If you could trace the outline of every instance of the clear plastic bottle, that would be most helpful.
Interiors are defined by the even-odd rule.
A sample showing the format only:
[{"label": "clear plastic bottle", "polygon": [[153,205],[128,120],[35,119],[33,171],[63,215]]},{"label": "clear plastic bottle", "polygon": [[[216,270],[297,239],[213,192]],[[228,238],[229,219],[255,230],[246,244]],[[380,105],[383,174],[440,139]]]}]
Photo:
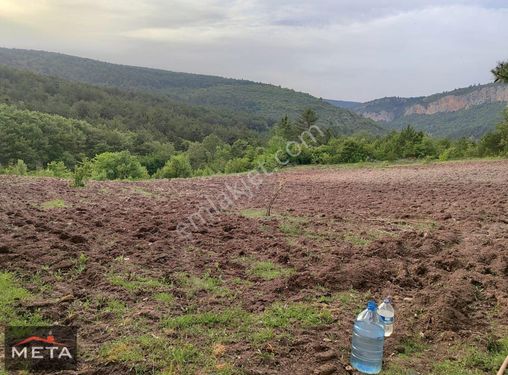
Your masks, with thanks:
[{"label": "clear plastic bottle", "polygon": [[384,299],[383,303],[379,306],[377,312],[381,319],[384,325],[385,333],[385,337],[389,337],[393,333],[394,317],[394,309],[392,303],[392,298],[389,296]]},{"label": "clear plastic bottle", "polygon": [[381,371],[382,367],[384,340],[384,327],[377,312],[377,306],[375,301],[369,301],[366,310],[359,314],[355,321],[353,329],[351,357],[351,365],[357,370],[366,374],[377,374]]}]

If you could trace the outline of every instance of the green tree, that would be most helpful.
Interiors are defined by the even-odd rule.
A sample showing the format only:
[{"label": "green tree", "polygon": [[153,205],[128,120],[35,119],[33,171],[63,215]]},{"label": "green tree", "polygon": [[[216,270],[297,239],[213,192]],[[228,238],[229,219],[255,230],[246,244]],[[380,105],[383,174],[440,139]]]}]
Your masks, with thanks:
[{"label": "green tree", "polygon": [[210,134],[203,139],[202,143],[204,147],[208,152],[210,155],[213,159],[217,150],[217,149],[225,144],[225,142],[216,135],[214,134]]},{"label": "green tree", "polygon": [[26,176],[28,173],[28,168],[24,161],[20,159],[18,159],[16,163],[9,166],[6,170],[7,174],[11,174],[21,176]]},{"label": "green tree", "polygon": [[281,137],[287,140],[295,140],[298,135],[298,130],[291,121],[287,115],[286,114],[275,126],[273,132],[274,135]]},{"label": "green tree", "polygon": [[70,172],[62,161],[54,161],[49,163],[46,167],[46,171],[52,176],[55,177],[64,178],[69,176]]},{"label": "green tree", "polygon": [[172,156],[170,160],[165,164],[163,168],[158,171],[156,175],[157,178],[184,178],[192,176],[192,167],[186,154],[182,154]]},{"label": "green tree", "polygon": [[168,160],[175,154],[175,149],[172,143],[164,143],[157,141],[149,141],[142,145],[143,149],[141,153],[142,156],[139,156],[140,163],[145,166],[149,174],[152,175],[156,173],[156,171],[163,167]]},{"label": "green tree", "polygon": [[499,82],[508,83],[508,62],[501,62],[490,72],[492,72],[495,78],[495,82]]},{"label": "green tree", "polygon": [[495,131],[490,132],[483,136],[480,142],[479,149],[480,147],[480,154],[484,156],[496,156],[500,155],[504,156],[508,156],[508,109],[505,113],[505,119],[504,123],[498,125]]},{"label": "green tree", "polygon": [[[193,142],[188,145],[187,152],[186,152],[190,163],[193,169],[198,169],[203,167],[212,160],[212,156],[211,152],[207,149],[203,143]],[[214,152],[215,154],[215,149]]]},{"label": "green tree", "polygon": [[248,171],[250,168],[251,170],[251,165],[250,161],[246,158],[234,158],[236,159],[232,159],[227,162],[224,169],[225,173],[236,173]]},{"label": "green tree", "polygon": [[93,166],[91,161],[86,158],[84,158],[81,162],[76,165],[73,174],[73,181],[72,186],[77,188],[80,187],[84,187],[86,183],[87,179],[89,179],[92,175]]},{"label": "green tree", "polygon": [[302,113],[299,117],[296,123],[297,127],[300,132],[304,131],[308,129],[312,126],[315,125],[318,120],[318,118],[317,114],[313,109],[307,108]]},{"label": "green tree", "polygon": [[141,165],[138,159],[127,151],[120,152],[108,152],[97,155],[93,160],[92,178],[99,180],[133,179],[137,179],[148,178],[148,173],[145,167]]}]

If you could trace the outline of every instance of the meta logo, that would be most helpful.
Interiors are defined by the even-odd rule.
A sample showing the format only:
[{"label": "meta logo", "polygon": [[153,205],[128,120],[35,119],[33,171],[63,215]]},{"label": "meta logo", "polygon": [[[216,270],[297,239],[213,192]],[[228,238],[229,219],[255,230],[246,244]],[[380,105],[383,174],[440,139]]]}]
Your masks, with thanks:
[{"label": "meta logo", "polygon": [[76,359],[77,351],[77,331],[75,327],[60,326],[40,327],[13,327],[11,326],[6,328],[5,337],[5,364],[7,370],[71,370],[76,368],[77,358]]}]

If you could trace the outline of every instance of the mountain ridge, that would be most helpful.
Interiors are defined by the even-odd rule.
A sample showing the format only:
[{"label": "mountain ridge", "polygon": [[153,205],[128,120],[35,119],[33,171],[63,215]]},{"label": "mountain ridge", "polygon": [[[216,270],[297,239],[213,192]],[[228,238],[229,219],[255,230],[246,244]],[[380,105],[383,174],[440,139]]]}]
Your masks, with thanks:
[{"label": "mountain ridge", "polygon": [[374,134],[384,133],[384,129],[373,121],[350,111],[335,107],[327,102],[308,94],[272,85],[250,81],[191,73],[174,72],[165,70],[117,64],[52,52],[31,50],[0,48],[0,64],[48,76],[100,86],[113,87],[128,91],[140,91],[163,95],[188,104],[251,113],[265,117],[273,124],[285,115],[294,119],[306,108],[311,108],[317,112],[320,119],[320,124],[336,129],[339,133],[347,135],[362,131]]},{"label": "mountain ridge", "polygon": [[468,137],[478,138],[488,131],[494,129],[496,124],[502,120],[502,113],[508,103],[508,86],[494,83],[469,86],[427,96],[413,97],[406,98],[402,97],[388,97],[372,100],[349,108],[354,111],[377,122],[388,129],[401,129],[410,124],[435,136],[449,137],[453,138]]}]

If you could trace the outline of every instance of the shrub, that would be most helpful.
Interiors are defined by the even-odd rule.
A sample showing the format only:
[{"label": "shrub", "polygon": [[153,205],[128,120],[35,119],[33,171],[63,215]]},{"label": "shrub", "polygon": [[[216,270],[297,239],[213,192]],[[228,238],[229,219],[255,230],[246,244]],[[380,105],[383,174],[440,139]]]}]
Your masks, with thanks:
[{"label": "shrub", "polygon": [[91,177],[92,173],[92,164],[89,160],[85,159],[83,161],[76,166],[73,175],[73,182],[72,186],[75,187],[84,187],[86,183],[86,180]]},{"label": "shrub", "polygon": [[156,175],[157,178],[184,178],[192,176],[192,168],[189,161],[188,157],[184,154],[174,155],[169,161],[167,161],[163,168],[158,171]]},{"label": "shrub", "polygon": [[338,153],[338,160],[343,163],[355,163],[364,161],[369,158],[368,152],[363,145],[355,140],[351,139],[347,139],[344,143],[340,149]]},{"label": "shrub", "polygon": [[62,161],[54,161],[47,164],[46,170],[47,174],[51,176],[56,177],[62,178],[69,177],[70,173],[70,172]]},{"label": "shrub", "polygon": [[120,152],[106,152],[98,155],[93,159],[92,178],[99,180],[133,179],[137,179],[148,178],[148,173],[145,167],[141,165],[138,159],[127,151]]},{"label": "shrub", "polygon": [[5,173],[14,175],[25,176],[28,174],[28,170],[27,166],[23,160],[19,159],[18,159],[16,163],[6,168],[5,169]]},{"label": "shrub", "polygon": [[225,173],[236,173],[248,171],[251,167],[251,164],[247,158],[236,158],[228,161],[225,166]]},{"label": "shrub", "polygon": [[195,176],[210,176],[216,174],[216,172],[211,168],[207,166],[206,167],[195,170],[193,174]]},{"label": "shrub", "polygon": [[479,147],[482,156],[508,156],[508,111],[506,114],[506,119],[504,123],[498,125],[495,131],[488,133],[482,137]]}]

